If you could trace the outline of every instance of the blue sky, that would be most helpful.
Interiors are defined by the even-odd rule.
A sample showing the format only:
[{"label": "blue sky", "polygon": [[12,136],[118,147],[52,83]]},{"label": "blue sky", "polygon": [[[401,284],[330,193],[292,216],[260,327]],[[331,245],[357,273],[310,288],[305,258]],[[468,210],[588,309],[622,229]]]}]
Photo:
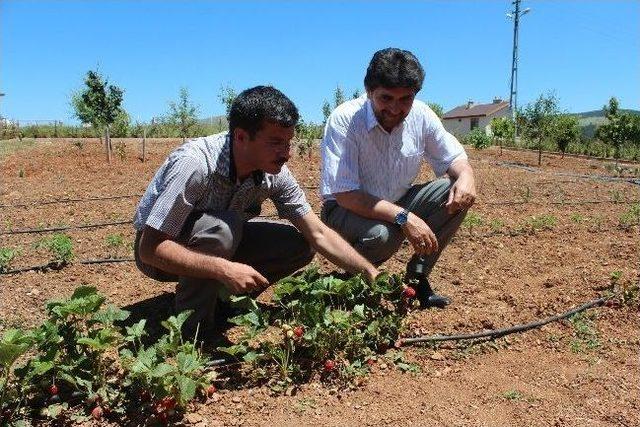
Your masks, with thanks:
[{"label": "blue sky", "polygon": [[[412,50],[426,69],[426,82],[418,98],[442,104],[447,110],[472,99],[478,102],[490,102],[494,96],[508,97],[512,42],[512,22],[504,16],[512,6],[509,0],[445,1],[246,1],[224,2],[202,1],[28,1],[0,0],[0,91],[7,95],[0,99],[0,115],[19,120],[54,119],[72,122],[69,95],[81,86],[85,71],[96,68],[125,91],[124,105],[134,120],[145,120],[166,113],[169,101],[177,99],[179,87],[187,87],[202,116],[223,114],[224,108],[217,97],[222,84],[239,90],[259,84],[271,84],[282,90],[297,104],[305,120],[320,121],[322,100],[331,98],[337,83],[349,94],[361,87],[366,67],[374,51],[391,46]],[[640,109],[640,1],[529,1],[521,4],[533,10],[521,19],[520,48],[519,105],[534,100],[540,93],[555,90],[563,109],[573,112],[600,109],[612,95],[618,97],[623,108]]]}]

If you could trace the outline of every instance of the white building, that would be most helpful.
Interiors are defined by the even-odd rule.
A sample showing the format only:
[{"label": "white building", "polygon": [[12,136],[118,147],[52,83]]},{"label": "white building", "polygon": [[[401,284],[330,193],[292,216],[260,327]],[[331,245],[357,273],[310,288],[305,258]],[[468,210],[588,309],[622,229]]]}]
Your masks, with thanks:
[{"label": "white building", "polygon": [[490,123],[493,118],[511,116],[511,110],[508,103],[499,98],[495,98],[492,103],[486,104],[475,104],[472,100],[466,104],[456,107],[443,115],[442,120],[444,127],[451,133],[460,139],[472,130],[478,127],[482,128],[488,136],[491,134]]}]

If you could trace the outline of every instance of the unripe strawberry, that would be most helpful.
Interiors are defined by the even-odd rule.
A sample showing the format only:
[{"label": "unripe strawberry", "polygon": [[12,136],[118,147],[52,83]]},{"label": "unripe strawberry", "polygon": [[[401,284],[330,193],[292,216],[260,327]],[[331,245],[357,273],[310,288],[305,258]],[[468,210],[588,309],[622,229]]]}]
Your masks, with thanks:
[{"label": "unripe strawberry", "polygon": [[325,361],[324,366],[325,371],[329,372],[334,370],[335,368],[335,363],[334,361],[329,359]]},{"label": "unripe strawberry", "polygon": [[304,332],[304,328],[301,326],[296,326],[293,331],[295,335],[295,336],[299,338],[303,336]]},{"label": "unripe strawberry", "polygon": [[290,325],[288,324],[283,324],[282,326],[282,330],[286,332],[287,331],[291,330],[292,329]]},{"label": "unripe strawberry", "polygon": [[294,336],[294,332],[291,330],[287,330],[286,333],[287,338],[292,338]]},{"label": "unripe strawberry", "polygon": [[94,419],[99,420],[102,418],[103,414],[103,410],[100,406],[96,406],[91,412],[91,414]]},{"label": "unripe strawberry", "polygon": [[409,286],[407,286],[403,291],[403,296],[408,299],[413,298],[416,296],[416,292],[414,288]]}]

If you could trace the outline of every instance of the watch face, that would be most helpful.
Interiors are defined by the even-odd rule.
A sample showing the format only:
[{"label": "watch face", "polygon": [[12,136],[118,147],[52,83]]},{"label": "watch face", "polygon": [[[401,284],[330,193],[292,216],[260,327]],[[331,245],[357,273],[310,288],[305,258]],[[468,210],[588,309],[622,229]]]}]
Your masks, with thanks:
[{"label": "watch face", "polygon": [[396,215],[395,221],[397,225],[402,225],[406,224],[408,218],[408,214],[406,211],[402,211]]}]

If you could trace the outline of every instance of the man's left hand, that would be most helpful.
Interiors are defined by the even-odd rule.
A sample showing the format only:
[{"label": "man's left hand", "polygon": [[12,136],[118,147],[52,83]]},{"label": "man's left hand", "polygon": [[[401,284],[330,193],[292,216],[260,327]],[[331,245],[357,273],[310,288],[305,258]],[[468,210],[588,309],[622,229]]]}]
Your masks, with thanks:
[{"label": "man's left hand", "polygon": [[467,209],[471,207],[475,201],[476,197],[475,180],[472,172],[468,173],[462,172],[457,178],[450,190],[448,200],[445,206],[449,214],[452,214],[458,211]]}]

